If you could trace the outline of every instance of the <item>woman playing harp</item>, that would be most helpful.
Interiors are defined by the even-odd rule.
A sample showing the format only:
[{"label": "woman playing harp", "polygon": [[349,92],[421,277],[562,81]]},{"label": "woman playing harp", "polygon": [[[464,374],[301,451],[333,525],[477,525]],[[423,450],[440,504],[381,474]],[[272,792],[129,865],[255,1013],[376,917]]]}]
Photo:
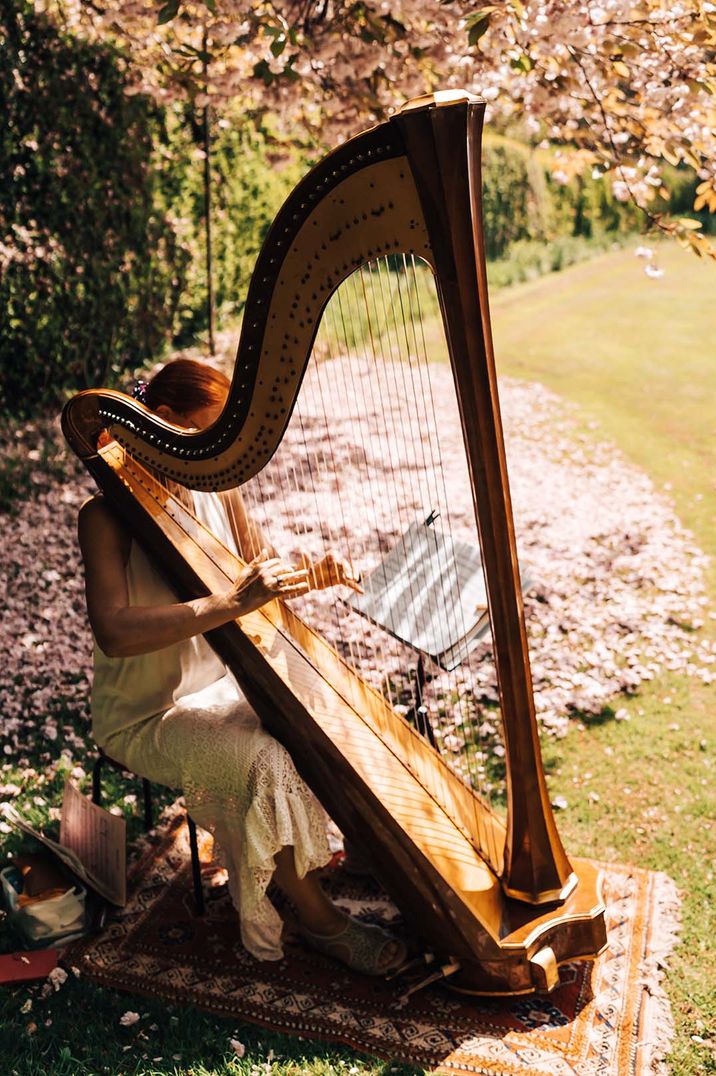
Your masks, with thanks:
[{"label": "woman playing harp", "polygon": [[[248,568],[256,604],[235,623],[236,606],[220,615],[210,639],[264,725],[285,746],[299,771],[351,840],[371,840],[371,856],[381,880],[427,951],[456,988],[488,994],[521,994],[555,987],[563,962],[596,956],[606,943],[598,866],[568,858],[557,831],[541,761],[490,326],[481,220],[480,141],[486,103],[462,91],[446,91],[407,103],[395,116],[343,144],[323,158],[290,195],[268,232],[249,285],[233,380],[225,406],[209,428],[208,402],[147,399],[155,414],[110,389],[89,390],[70,400],[62,416],[65,435],[131,531],[140,537],[184,599],[181,646],[203,629],[196,620],[237,576],[237,553],[201,523],[222,506],[216,495],[195,495],[195,511],[153,476],[164,475],[186,488],[206,491],[259,488],[253,513],[271,534],[304,532],[317,549],[332,545],[331,504],[342,495],[338,528],[373,573],[390,554],[385,541],[397,543],[441,514],[443,534],[452,535],[450,487],[443,482],[443,464],[452,458],[461,473],[466,537],[479,549],[492,638],[506,774],[504,811],[491,797],[477,708],[466,713],[455,759],[453,700],[479,700],[479,680],[439,685],[432,699],[446,750],[437,751],[409,720],[400,694],[402,667],[389,676],[370,627],[347,624],[346,602],[332,610],[335,633],[312,600],[299,617],[287,602],[269,600],[280,580],[289,589],[313,581],[314,565],[301,565],[307,576],[258,561]],[[185,787],[214,770],[209,741],[193,741],[195,727],[188,718],[165,780]],[[173,692],[144,713],[129,736],[139,756],[124,755],[140,773],[142,757],[164,759],[154,746],[176,701]],[[116,606],[129,616],[133,564],[115,534]],[[251,555],[267,544],[236,503],[238,543]],[[366,356],[352,362],[361,322],[342,290],[365,305]],[[433,403],[432,382],[448,377],[454,417]],[[419,277],[425,274],[437,323],[425,329]],[[127,738],[121,723],[102,732],[108,751]],[[357,442],[349,430],[334,440],[332,431],[340,418],[361,424]],[[455,603],[449,591],[436,607],[439,623],[450,621]],[[273,466],[288,473],[292,506],[268,469]],[[383,936],[378,945],[382,968],[400,957]],[[444,365],[429,361],[434,340],[444,343]],[[410,576],[406,591],[424,604],[420,580]],[[458,435],[443,453],[439,431],[448,427]],[[325,357],[316,333],[328,319]],[[165,590],[150,605],[177,605]],[[372,400],[372,413],[361,406],[362,386]],[[224,665],[210,673],[211,684],[223,679]],[[329,389],[334,376],[344,386],[337,395]]]},{"label": "woman playing harp", "polygon": [[[83,504],[79,518],[79,537],[85,568],[88,613],[95,639],[92,714],[94,737],[107,754],[144,778],[183,790],[189,812],[197,823],[213,833],[228,871],[230,893],[240,918],[243,944],[256,959],[280,959],[282,921],[265,892],[272,878],[295,907],[302,932],[310,943],[359,971],[381,975],[404,961],[405,946],[386,932],[345,916],[323,893],[316,871],[329,861],[325,812],[296,771],[288,752],[264,730],[237,683],[201,635],[280,597],[284,599],[338,584],[357,586],[346,564],[330,554],[314,564],[305,556],[298,570],[284,563],[246,512],[238,490],[228,495],[193,493],[193,512],[227,547],[249,562],[228,590],[181,603],[100,495]],[[189,359],[168,364],[144,386],[142,401],[164,419],[184,428],[208,427],[222,411],[230,385],[224,374]]]}]

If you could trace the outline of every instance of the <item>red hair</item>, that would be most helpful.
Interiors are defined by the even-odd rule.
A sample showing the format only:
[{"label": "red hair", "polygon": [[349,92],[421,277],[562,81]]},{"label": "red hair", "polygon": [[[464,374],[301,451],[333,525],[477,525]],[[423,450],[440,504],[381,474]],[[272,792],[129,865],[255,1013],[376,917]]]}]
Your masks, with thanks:
[{"label": "red hair", "polygon": [[146,405],[154,411],[161,405],[167,406],[178,415],[185,415],[198,410],[218,404],[224,405],[230,388],[230,381],[222,372],[205,363],[190,359],[176,359],[166,365],[153,376],[146,385],[145,396]]}]

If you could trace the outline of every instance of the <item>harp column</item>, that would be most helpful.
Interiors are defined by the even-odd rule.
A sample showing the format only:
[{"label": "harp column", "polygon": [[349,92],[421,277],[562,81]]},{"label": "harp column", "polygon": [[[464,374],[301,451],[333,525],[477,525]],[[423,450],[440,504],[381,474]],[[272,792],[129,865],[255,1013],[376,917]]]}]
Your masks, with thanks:
[{"label": "harp column", "polygon": [[537,728],[499,403],[490,324],[482,227],[480,154],[485,102],[459,90],[411,101],[394,120],[400,129],[426,221],[459,402],[486,580],[505,739],[507,779],[507,829],[501,883],[506,895],[534,904],[564,900],[577,882],[559,837],[546,787]]}]

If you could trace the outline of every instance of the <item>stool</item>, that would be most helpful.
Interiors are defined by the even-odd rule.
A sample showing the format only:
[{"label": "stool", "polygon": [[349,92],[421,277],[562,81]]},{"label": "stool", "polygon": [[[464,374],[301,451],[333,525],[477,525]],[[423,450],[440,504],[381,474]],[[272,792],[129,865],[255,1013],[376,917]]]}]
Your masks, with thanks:
[{"label": "stool", "polygon": [[[195,907],[196,915],[204,915],[205,906],[201,875],[201,869],[198,848],[196,825],[187,811],[187,823],[189,835]],[[102,749],[98,748],[98,757],[94,764],[92,774],[92,802],[101,806],[101,777],[102,767],[106,764],[121,773],[134,777],[138,777],[124,765],[116,761],[106,754]],[[153,822],[152,813],[151,784],[149,780],[141,777],[143,790],[144,810],[144,824],[146,830],[151,830]]]}]

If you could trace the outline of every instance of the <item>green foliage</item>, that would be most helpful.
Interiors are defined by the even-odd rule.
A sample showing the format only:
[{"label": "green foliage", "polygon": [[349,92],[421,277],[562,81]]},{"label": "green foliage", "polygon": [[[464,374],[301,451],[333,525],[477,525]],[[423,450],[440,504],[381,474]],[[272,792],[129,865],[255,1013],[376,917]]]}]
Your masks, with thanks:
[{"label": "green foliage", "polygon": [[700,181],[698,175],[689,167],[683,164],[676,167],[666,164],[661,171],[664,184],[670,193],[669,210],[675,217],[692,218],[699,221],[701,230],[708,235],[716,235],[716,214],[704,209],[698,212],[694,212],[694,202],[696,198],[696,188]]},{"label": "green foliage", "polygon": [[558,271],[589,258],[600,252],[620,246],[625,242],[625,238],[617,233],[605,233],[594,238],[582,236],[560,236],[548,242],[528,239],[521,239],[513,243],[501,258],[488,263],[488,281],[493,288],[500,288],[534,279],[549,273]]},{"label": "green foliage", "polygon": [[171,328],[175,301],[183,289],[186,255],[154,206],[154,180],[148,165],[153,117],[145,100],[125,95],[123,63],[112,51],[69,38],[50,26],[25,0],[2,6],[0,33],[5,42],[0,57],[0,98],[5,100],[0,134],[0,306],[4,315],[0,335],[0,401],[3,411],[25,416],[43,404],[55,403],[62,388],[73,390],[106,381],[123,366],[139,363],[160,349]]},{"label": "green foliage", "polygon": [[632,205],[619,202],[612,193],[610,184],[597,176],[585,175],[561,184],[553,176],[551,151],[534,150],[524,143],[503,136],[487,133],[484,140],[483,167],[483,207],[486,253],[489,260],[501,258],[512,244],[524,240],[549,241],[559,237],[577,237],[594,238],[633,231],[641,225],[640,215]]},{"label": "green foliage", "polygon": [[[160,111],[144,97],[126,94],[126,63],[118,53],[62,34],[23,0],[11,0],[0,12],[0,98],[4,103],[0,147],[0,412],[22,418],[60,403],[72,392],[91,386],[118,384],[123,373],[159,356],[169,342],[185,342],[207,325],[202,130],[190,109]],[[212,166],[215,293],[220,313],[240,310],[251,270],[266,228],[302,169],[296,152],[284,168],[288,154],[268,128],[240,115],[221,120],[213,132]]]},{"label": "green foliage", "polygon": [[[265,233],[285,198],[306,169],[306,163],[294,150],[291,154],[275,136],[267,120],[261,126],[239,114],[230,113],[213,125],[211,153],[211,174],[213,270],[215,301],[219,319],[237,314],[243,307],[251,273]],[[202,137],[197,119],[188,108],[166,113],[155,140],[154,166],[163,211],[177,233],[188,256],[183,289],[178,298],[173,329],[176,342],[182,346],[207,327],[207,284],[204,218],[203,151],[198,147]]]}]

